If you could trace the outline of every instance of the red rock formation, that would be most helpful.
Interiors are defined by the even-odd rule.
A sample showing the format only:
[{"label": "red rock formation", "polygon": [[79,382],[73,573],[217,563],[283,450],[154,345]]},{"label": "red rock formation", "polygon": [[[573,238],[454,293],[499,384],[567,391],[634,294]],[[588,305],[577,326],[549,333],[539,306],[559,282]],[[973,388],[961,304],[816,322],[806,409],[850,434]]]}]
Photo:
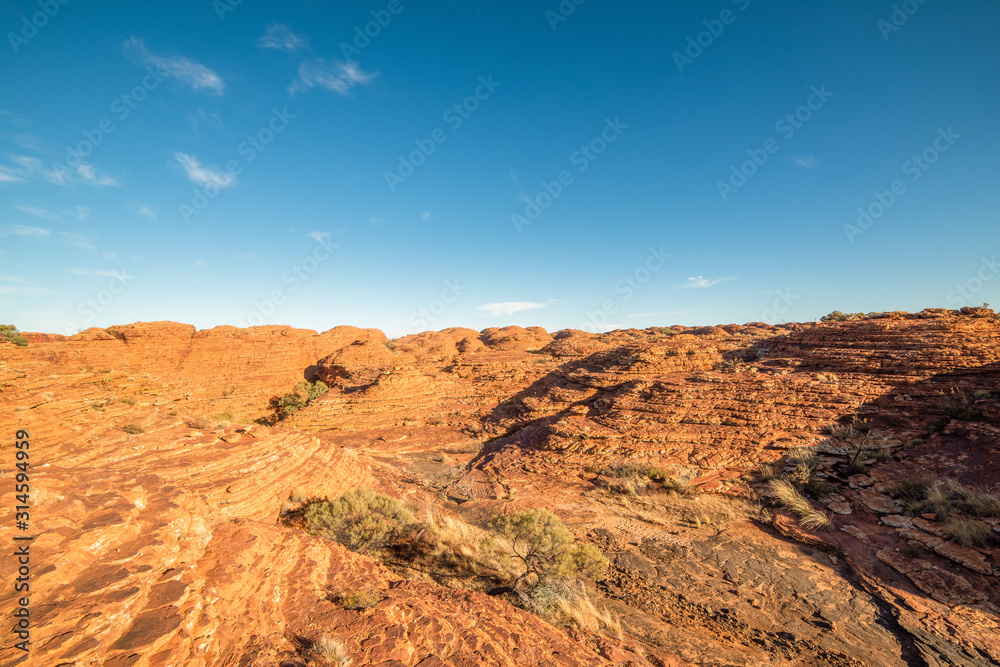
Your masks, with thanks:
[{"label": "red rock formation", "polygon": [[[378,331],[339,326],[322,334],[280,326],[200,331],[171,322],[90,329],[66,340],[33,337],[28,347],[0,346],[0,430],[29,429],[35,447],[33,525],[37,535],[36,655],[41,664],[322,664],[307,645],[322,634],[340,634],[356,664],[544,664],[556,652],[569,664],[640,664],[628,637],[644,641],[653,664],[694,664],[829,665],[987,665],[1000,662],[1000,552],[994,543],[964,548],[947,537],[942,517],[909,513],[894,490],[898,481],[918,475],[996,488],[1000,475],[1000,323],[985,309],[893,313],[847,322],[630,330],[602,334],[518,328],[428,332],[390,342]],[[331,496],[358,486],[377,486],[409,499],[439,496],[472,519],[509,507],[553,507],[579,538],[598,544],[613,561],[600,593],[622,615],[627,633],[624,642],[553,628],[493,597],[407,581],[370,559],[274,522],[289,492]],[[814,503],[832,518],[832,533],[809,532],[782,511],[768,524],[732,519],[703,525],[697,500],[683,500],[673,517],[658,486],[621,501],[603,491],[601,470],[626,463],[692,478],[700,489],[744,493],[762,463],[782,473],[793,447],[817,452],[819,478],[830,485]],[[334,389],[274,428],[240,428],[215,415],[260,416],[271,396],[318,377]],[[858,475],[846,468],[857,445],[831,438],[830,425],[869,422],[868,447],[890,453]],[[369,614],[344,610],[330,599],[362,585],[376,587],[382,600]],[[10,647],[0,654],[3,664],[28,664]],[[131,423],[145,431],[131,437],[119,429]],[[1000,535],[1000,517],[985,522]]]}]

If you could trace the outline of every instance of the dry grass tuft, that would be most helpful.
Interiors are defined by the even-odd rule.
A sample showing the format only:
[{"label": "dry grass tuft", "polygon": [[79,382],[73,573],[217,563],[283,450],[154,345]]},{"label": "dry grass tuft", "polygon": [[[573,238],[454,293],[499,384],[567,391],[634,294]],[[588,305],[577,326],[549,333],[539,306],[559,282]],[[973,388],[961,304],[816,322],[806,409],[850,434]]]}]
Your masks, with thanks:
[{"label": "dry grass tuft", "polygon": [[467,523],[461,519],[436,513],[428,506],[424,513],[423,529],[419,536],[420,541],[427,547],[429,556],[440,561],[449,561],[468,571],[481,572],[495,571],[504,576],[512,574],[509,570],[513,565],[511,548],[502,540],[497,540],[496,535],[491,532]]},{"label": "dry grass tuft", "polygon": [[793,484],[786,480],[773,480],[768,484],[772,494],[777,502],[797,515],[801,526],[808,529],[831,530],[833,526],[831,520],[824,512],[817,510]]},{"label": "dry grass tuft", "polygon": [[981,517],[1000,517],[1000,497],[984,488],[969,487],[958,482],[952,482],[949,486],[949,497],[960,510],[974,516]]},{"label": "dry grass tuft", "polygon": [[321,656],[343,667],[351,664],[353,660],[347,653],[342,643],[339,639],[325,635],[313,642],[313,650]]},{"label": "dry grass tuft", "polygon": [[846,441],[851,439],[855,434],[853,427],[839,424],[834,424],[829,427],[830,435],[837,440]]},{"label": "dry grass tuft", "polygon": [[949,538],[966,547],[978,547],[987,545],[992,540],[992,529],[989,525],[979,521],[965,518],[953,517],[946,524],[944,529]]},{"label": "dry grass tuft", "polygon": [[605,607],[598,607],[579,583],[558,579],[543,581],[532,588],[528,596],[543,618],[556,625],[581,628],[595,632],[608,631],[620,639],[623,635],[619,618]]},{"label": "dry grass tuft", "polygon": [[612,612],[605,607],[598,608],[588,596],[582,596],[572,601],[563,599],[558,602],[558,609],[572,624],[578,627],[596,632],[607,630],[621,640],[623,634],[620,619]]},{"label": "dry grass tuft", "polygon": [[901,497],[907,510],[914,513],[932,512],[944,517],[949,517],[955,513],[962,513],[977,517],[1000,517],[1000,497],[984,488],[968,486],[954,480],[947,481],[933,480],[926,477],[912,477],[899,482],[896,487],[896,491]]}]

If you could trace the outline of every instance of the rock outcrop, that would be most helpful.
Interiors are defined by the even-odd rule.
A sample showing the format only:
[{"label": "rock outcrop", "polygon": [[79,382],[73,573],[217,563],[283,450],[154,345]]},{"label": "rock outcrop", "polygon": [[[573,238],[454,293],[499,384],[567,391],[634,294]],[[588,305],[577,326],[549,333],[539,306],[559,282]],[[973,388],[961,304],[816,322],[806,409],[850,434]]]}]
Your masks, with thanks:
[{"label": "rock outcrop", "polygon": [[[339,636],[356,664],[436,665],[558,664],[757,665],[988,665],[1000,663],[1000,516],[976,519],[995,535],[984,543],[961,545],[949,535],[945,516],[911,507],[897,489],[901,481],[919,478],[1000,492],[1000,322],[986,309],[892,313],[847,322],[659,328],[598,334],[513,327],[478,332],[457,328],[389,340],[379,331],[341,326],[323,333],[278,326],[206,330],[165,322],[91,329],[68,338],[29,333],[29,347],[0,346],[0,426],[5,439],[24,428],[32,439],[33,637],[36,664],[119,665],[322,665],[310,644],[324,634]],[[559,514],[577,537],[600,547],[613,563],[597,590],[623,621],[624,638],[553,627],[486,594],[402,578],[396,570],[277,521],[288,497],[330,497],[360,486],[379,488],[421,507],[430,503],[475,521],[513,507],[549,507]],[[806,529],[778,507],[768,512],[738,498],[766,492],[761,475],[790,473],[806,455],[814,457],[815,506],[832,519],[829,534]],[[298,381],[318,379],[332,389],[272,428],[249,424]],[[690,482],[709,496],[672,497],[665,482],[644,480],[633,496],[611,494],[608,471],[628,467]],[[345,610],[333,600],[361,587],[377,589],[381,601],[369,612]],[[6,643],[0,662],[35,665]],[[860,448],[875,458],[851,469]],[[0,519],[12,526],[10,505],[0,509]],[[0,559],[5,579],[13,561]]]}]

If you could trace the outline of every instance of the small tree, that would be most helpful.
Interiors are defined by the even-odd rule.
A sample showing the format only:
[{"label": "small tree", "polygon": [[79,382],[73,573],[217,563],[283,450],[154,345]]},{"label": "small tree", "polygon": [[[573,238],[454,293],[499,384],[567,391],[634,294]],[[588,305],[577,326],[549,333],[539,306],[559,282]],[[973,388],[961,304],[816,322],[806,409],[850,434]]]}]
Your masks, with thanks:
[{"label": "small tree", "polygon": [[16,326],[12,325],[0,325],[0,338],[19,346],[26,346],[30,343],[27,339],[20,335]]},{"label": "small tree", "polygon": [[367,489],[359,489],[346,493],[336,500],[311,503],[304,513],[305,529],[311,534],[337,541],[354,551],[365,551],[388,544],[399,536],[414,520],[414,516],[400,501]]},{"label": "small tree", "polygon": [[575,545],[573,536],[556,514],[544,509],[522,510],[511,515],[496,515],[490,522],[490,526],[499,532],[509,543],[514,559],[518,561],[523,569],[511,586],[500,590],[508,590],[517,594],[526,607],[538,611],[535,605],[522,590],[522,586],[533,574],[537,583],[545,579],[570,579],[583,575],[596,579],[601,577],[607,568],[608,561],[598,549],[591,545]]}]

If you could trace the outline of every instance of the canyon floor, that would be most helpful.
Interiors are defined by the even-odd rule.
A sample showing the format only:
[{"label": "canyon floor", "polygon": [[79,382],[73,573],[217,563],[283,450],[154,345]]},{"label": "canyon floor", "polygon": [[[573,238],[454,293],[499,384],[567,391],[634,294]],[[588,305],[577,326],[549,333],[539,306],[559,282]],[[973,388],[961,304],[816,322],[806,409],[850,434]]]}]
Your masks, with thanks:
[{"label": "canyon floor", "polygon": [[[973,519],[988,534],[976,544],[961,544],[942,513],[915,508],[899,490],[917,478],[936,487],[1000,491],[1000,322],[989,309],[879,314],[851,321],[660,328],[593,334],[571,329],[550,334],[540,328],[450,329],[389,340],[380,331],[341,326],[322,333],[280,326],[202,329],[166,321],[87,330],[71,337],[28,333],[26,348],[0,342],[0,429],[5,501],[0,509],[5,555],[18,535],[31,535],[31,653],[18,650],[8,614],[21,596],[6,582],[0,596],[5,618],[0,665],[309,667],[333,664],[314,649],[321,636],[338,636],[354,665],[433,667],[437,665],[983,666],[1000,664],[1000,518],[984,515]],[[450,517],[481,527],[494,514],[541,507],[556,512],[578,541],[598,547],[611,563],[603,578],[590,582],[593,600],[620,618],[621,632],[551,624],[489,592],[477,577],[431,561],[391,562],[309,535],[287,518],[301,498],[331,498],[362,487],[400,498],[419,515]],[[772,498],[768,479],[799,475],[809,460],[811,505],[830,519],[829,530],[807,528]],[[15,434],[21,429],[30,436],[30,530],[14,530]],[[268,421],[272,400],[316,380],[331,389],[281,421]],[[375,591],[377,603],[367,609],[348,609],[337,600],[358,589]],[[0,561],[4,582],[14,581],[18,562],[6,554]],[[617,472],[652,469],[656,474],[623,479]]]}]

